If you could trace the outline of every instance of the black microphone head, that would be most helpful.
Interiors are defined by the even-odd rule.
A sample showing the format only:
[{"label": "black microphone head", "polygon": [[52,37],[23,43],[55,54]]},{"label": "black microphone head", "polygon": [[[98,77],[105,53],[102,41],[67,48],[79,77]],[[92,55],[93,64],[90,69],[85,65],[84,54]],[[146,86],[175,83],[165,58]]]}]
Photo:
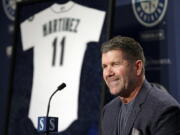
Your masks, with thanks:
[{"label": "black microphone head", "polygon": [[65,85],[67,84],[63,83],[59,86],[58,86],[57,90],[61,90],[67,86]]}]

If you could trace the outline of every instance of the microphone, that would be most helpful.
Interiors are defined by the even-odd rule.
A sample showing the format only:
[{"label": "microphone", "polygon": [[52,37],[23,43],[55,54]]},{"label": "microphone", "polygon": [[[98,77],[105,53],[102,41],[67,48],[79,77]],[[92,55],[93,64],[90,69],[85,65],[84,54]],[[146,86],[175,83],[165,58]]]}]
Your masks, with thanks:
[{"label": "microphone", "polygon": [[57,87],[57,88],[52,94],[49,99],[48,104],[47,110],[46,117],[38,117],[38,131],[41,132],[46,132],[48,134],[50,132],[57,132],[58,128],[58,118],[56,117],[49,117],[50,103],[52,98],[56,93],[56,92],[60,91],[66,87],[66,85],[67,84],[63,83],[62,84]]},{"label": "microphone", "polygon": [[65,85],[67,84],[63,83],[59,86],[58,86],[57,90],[61,90],[67,86]]},{"label": "microphone", "polygon": [[56,92],[60,91],[67,86],[65,85],[67,84],[63,83],[62,84],[58,86],[57,90],[51,95],[48,103],[47,114],[46,115],[48,118],[50,107],[50,103],[52,98]]}]

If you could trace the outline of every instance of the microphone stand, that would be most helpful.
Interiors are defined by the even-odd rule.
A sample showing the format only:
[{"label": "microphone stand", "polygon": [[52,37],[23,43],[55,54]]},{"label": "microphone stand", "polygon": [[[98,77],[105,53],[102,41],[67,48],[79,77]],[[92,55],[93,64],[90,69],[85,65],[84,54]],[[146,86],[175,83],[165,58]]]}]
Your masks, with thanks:
[{"label": "microphone stand", "polygon": [[[47,111],[46,118],[50,117],[49,116],[50,104],[51,100],[55,93],[61,90],[65,87],[66,87],[66,84],[64,83],[62,83],[57,89],[55,92],[54,91],[52,95],[51,95],[49,99]],[[48,127],[45,128],[48,128],[46,133],[45,134],[45,135],[49,135],[49,130],[48,120],[46,120],[46,127],[48,124]]]},{"label": "microphone stand", "polygon": [[[48,104],[47,112],[46,117],[47,119],[49,117],[50,103],[53,96],[58,90],[59,92],[59,89],[57,89],[50,97]],[[48,124],[48,126],[47,129],[48,127],[46,134],[44,135],[49,135],[49,129],[48,120],[46,120],[46,127]]]}]

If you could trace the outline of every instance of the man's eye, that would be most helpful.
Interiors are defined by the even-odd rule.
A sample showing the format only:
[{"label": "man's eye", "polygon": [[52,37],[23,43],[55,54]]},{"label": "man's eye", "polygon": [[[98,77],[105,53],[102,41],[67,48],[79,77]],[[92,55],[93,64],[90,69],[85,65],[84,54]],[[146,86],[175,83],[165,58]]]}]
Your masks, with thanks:
[{"label": "man's eye", "polygon": [[120,63],[115,63],[112,65],[116,66],[121,64]]},{"label": "man's eye", "polygon": [[104,65],[103,64],[102,69],[104,69],[108,66]]}]

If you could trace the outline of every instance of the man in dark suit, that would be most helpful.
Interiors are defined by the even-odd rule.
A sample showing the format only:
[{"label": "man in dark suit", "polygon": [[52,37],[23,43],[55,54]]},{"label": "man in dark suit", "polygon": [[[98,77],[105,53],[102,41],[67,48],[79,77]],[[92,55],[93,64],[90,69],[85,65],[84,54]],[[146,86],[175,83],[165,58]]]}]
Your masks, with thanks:
[{"label": "man in dark suit", "polygon": [[114,99],[104,107],[102,115],[101,131],[102,135],[180,135],[180,105],[173,97],[169,95],[167,91],[162,90],[158,87],[148,82],[145,78],[145,59],[144,55],[143,50],[139,43],[131,38],[118,36],[103,44],[101,49],[102,55],[102,60],[103,76],[106,83],[109,88],[111,94],[118,96]]}]

